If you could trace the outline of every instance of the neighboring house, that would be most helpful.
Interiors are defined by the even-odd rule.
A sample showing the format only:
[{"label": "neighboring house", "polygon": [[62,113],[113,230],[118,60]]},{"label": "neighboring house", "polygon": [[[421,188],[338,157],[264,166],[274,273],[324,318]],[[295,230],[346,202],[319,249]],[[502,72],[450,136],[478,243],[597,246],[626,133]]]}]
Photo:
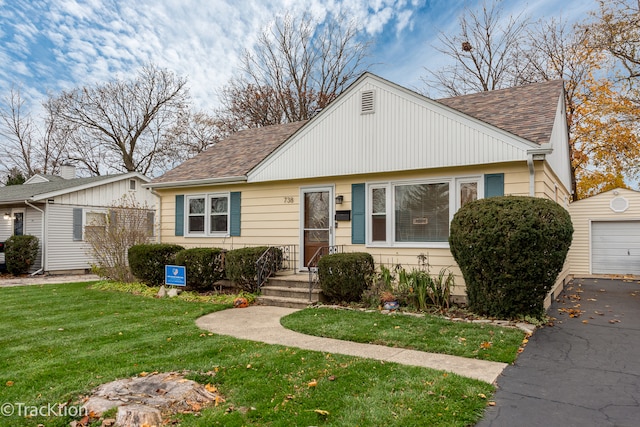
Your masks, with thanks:
[{"label": "neighboring house", "polygon": [[[309,121],[272,126],[238,132],[148,184],[161,196],[161,241],[190,247],[211,246],[229,249],[257,245],[296,245],[298,268],[304,269],[319,246],[341,245],[347,252],[368,251],[380,265],[418,266],[418,254],[427,254],[434,273],[448,266],[457,274],[455,296],[464,297],[464,281],[448,247],[449,224],[456,211],[465,203],[474,199],[507,194],[550,198],[567,207],[570,196],[571,178],[563,83],[556,81],[435,101],[369,73],[365,73],[331,104]],[[569,273],[566,269],[561,275],[559,282]]]},{"label": "neighboring house", "polygon": [[[88,245],[84,240],[85,226],[90,225],[93,220],[105,215],[109,207],[125,196],[133,197],[142,205],[150,206],[149,216],[153,223],[158,198],[148,189],[142,186],[151,180],[138,173],[132,173],[84,178],[75,178],[75,167],[63,167],[62,176],[44,175],[35,175],[21,185],[0,187],[0,242],[4,242],[10,236],[23,234],[34,235],[39,239],[40,247],[39,259],[31,272],[62,273],[84,271],[90,268],[93,260],[88,250]],[[4,254],[0,254],[0,263],[4,263]]]},{"label": "neighboring house", "polygon": [[573,243],[568,254],[572,276],[607,275],[611,274],[628,275],[640,275],[640,192],[628,189],[618,188],[572,203],[569,208],[574,227]]}]

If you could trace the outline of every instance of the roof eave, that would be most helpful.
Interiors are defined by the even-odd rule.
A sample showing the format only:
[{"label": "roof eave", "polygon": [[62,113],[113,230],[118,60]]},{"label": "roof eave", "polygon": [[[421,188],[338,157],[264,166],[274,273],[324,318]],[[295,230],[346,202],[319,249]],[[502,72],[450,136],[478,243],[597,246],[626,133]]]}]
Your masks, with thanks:
[{"label": "roof eave", "polygon": [[182,188],[187,187],[196,187],[214,185],[247,183],[247,176],[236,176],[216,178],[209,178],[193,180],[177,181],[155,183],[151,182],[143,185],[144,187],[152,189]]}]

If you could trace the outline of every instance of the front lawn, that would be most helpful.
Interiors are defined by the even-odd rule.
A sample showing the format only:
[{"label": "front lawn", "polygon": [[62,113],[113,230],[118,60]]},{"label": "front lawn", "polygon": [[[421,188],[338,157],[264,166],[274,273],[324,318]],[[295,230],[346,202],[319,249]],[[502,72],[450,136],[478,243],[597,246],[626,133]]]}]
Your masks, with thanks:
[{"label": "front lawn", "polygon": [[417,317],[399,314],[388,314],[329,308],[307,308],[284,317],[281,322],[285,327],[305,334],[332,338],[363,343],[367,343],[418,350],[507,363],[512,363],[516,357],[525,337],[525,333],[517,329],[475,323],[455,322],[439,317],[428,315]]},{"label": "front lawn", "polygon": [[[4,405],[0,420],[1,426],[68,426],[73,417],[23,417],[16,413],[19,405],[35,407],[70,401],[72,405],[98,385],[144,372],[189,371],[188,378],[215,385],[227,401],[218,407],[206,409],[199,415],[182,415],[174,417],[183,426],[242,426],[246,425],[275,426],[315,425],[332,426],[379,425],[396,426],[419,425],[444,426],[468,426],[477,422],[494,390],[492,385],[440,371],[259,343],[206,333],[195,326],[195,319],[206,313],[227,308],[228,305],[167,299],[88,289],[86,283],[6,288],[0,288],[3,309],[0,313],[0,402]],[[6,408],[14,408],[14,414],[7,417]]]}]

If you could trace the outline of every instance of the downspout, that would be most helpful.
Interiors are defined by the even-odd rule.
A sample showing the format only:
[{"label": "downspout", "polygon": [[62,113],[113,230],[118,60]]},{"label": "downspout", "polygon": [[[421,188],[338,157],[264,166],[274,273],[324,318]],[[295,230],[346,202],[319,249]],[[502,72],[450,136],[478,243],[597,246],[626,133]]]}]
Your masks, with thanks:
[{"label": "downspout", "polygon": [[535,168],[533,158],[534,154],[532,153],[528,153],[527,162],[528,167],[529,171],[529,193],[531,197],[535,197]]},{"label": "downspout", "polygon": [[[149,188],[149,189],[153,195],[157,197],[157,207],[156,209],[158,225],[158,232],[156,238],[156,243],[161,243],[161,238],[162,222],[161,224],[162,213],[161,208],[162,198],[158,192],[152,188]],[[154,230],[155,232],[155,227]]]},{"label": "downspout", "polygon": [[40,212],[42,216],[41,227],[41,239],[42,243],[41,248],[41,268],[30,275],[34,276],[43,272],[44,270],[46,257],[45,256],[45,211],[36,206],[32,204],[27,200],[25,200],[25,204],[30,207]]}]

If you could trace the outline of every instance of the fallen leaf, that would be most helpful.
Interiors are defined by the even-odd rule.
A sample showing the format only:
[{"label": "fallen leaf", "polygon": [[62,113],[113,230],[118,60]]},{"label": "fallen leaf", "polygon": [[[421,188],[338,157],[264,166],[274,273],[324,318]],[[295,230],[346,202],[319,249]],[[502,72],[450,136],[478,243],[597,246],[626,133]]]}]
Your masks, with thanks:
[{"label": "fallen leaf", "polygon": [[208,382],[205,386],[205,389],[209,392],[214,393],[218,391],[216,386],[212,385],[209,383]]},{"label": "fallen leaf", "polygon": [[7,381],[6,384],[7,387],[10,387],[14,385],[14,381]]},{"label": "fallen leaf", "polygon": [[588,298],[587,301],[591,301],[594,302],[598,300],[594,298],[593,298]]},{"label": "fallen leaf", "polygon": [[315,409],[314,412],[320,415],[324,416],[328,416],[329,414],[329,412],[325,410],[317,409]]},{"label": "fallen leaf", "polygon": [[486,399],[487,398],[485,394],[481,393],[479,393],[478,396],[479,397],[482,399]]},{"label": "fallen leaf", "polygon": [[140,377],[144,377],[148,376],[148,372],[142,371],[144,372],[141,372],[137,375]]},{"label": "fallen leaf", "polygon": [[494,401],[489,401],[488,404],[490,406],[496,406],[496,402]]},{"label": "fallen leaf", "polygon": [[313,380],[308,383],[308,387],[316,387],[318,384],[319,383],[315,380]]},{"label": "fallen leaf", "polygon": [[480,347],[483,349],[487,349],[491,348],[492,344],[493,343],[489,342],[485,341],[480,344]]},{"label": "fallen leaf", "polygon": [[584,324],[588,324],[588,320],[583,320],[582,323]]}]

